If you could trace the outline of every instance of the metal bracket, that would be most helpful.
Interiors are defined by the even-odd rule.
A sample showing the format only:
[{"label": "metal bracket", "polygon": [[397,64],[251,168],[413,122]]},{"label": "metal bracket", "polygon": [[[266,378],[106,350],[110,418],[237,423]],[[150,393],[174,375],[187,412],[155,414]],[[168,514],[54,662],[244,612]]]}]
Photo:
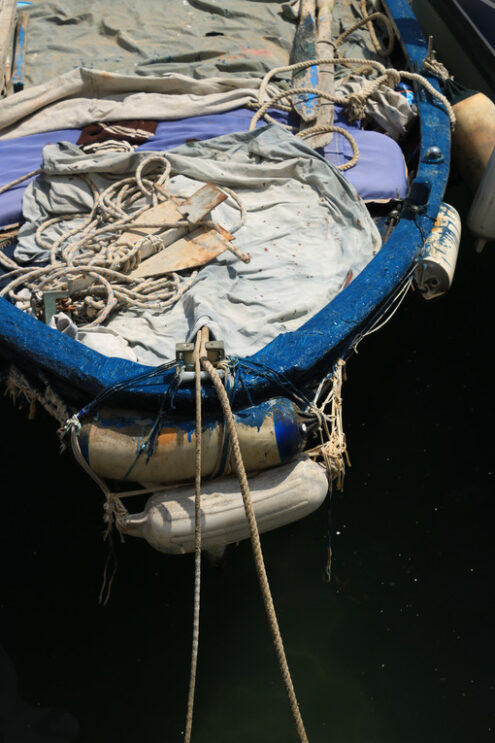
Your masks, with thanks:
[{"label": "metal bracket", "polygon": [[[176,343],[176,364],[177,370],[181,370],[187,372],[194,372],[194,353],[195,343]],[[213,366],[217,367],[225,358],[224,342],[215,340],[205,342],[206,356]]]},{"label": "metal bracket", "polygon": [[188,371],[194,371],[194,350],[195,346],[194,343],[176,343],[176,360],[177,370],[182,369]]},{"label": "metal bracket", "polygon": [[216,367],[221,362],[225,359],[224,341],[207,341],[205,344],[206,354],[209,361]]},{"label": "metal bracket", "polygon": [[67,291],[53,290],[43,292],[43,308],[44,322],[49,325],[52,318],[58,311],[57,304],[57,300],[69,298],[69,295]]}]

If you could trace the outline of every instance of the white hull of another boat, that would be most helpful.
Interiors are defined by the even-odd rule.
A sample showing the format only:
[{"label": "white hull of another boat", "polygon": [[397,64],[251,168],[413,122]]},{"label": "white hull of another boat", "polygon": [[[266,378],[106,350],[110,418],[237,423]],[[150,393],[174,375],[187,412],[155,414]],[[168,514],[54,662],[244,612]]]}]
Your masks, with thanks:
[{"label": "white hull of another boat", "polygon": [[[300,458],[294,462],[261,473],[249,479],[250,491],[259,531],[264,532],[277,528],[302,518],[318,508],[326,497],[328,486],[327,476],[323,467],[308,458]],[[189,485],[159,492],[149,498],[143,511],[137,514],[130,514],[118,520],[120,532],[146,539],[150,545],[162,552],[180,554],[194,551],[194,505],[195,501],[194,486]],[[207,550],[217,550],[221,546],[249,538],[249,530],[238,482],[235,476],[204,482],[201,488],[201,515],[202,549]]]}]

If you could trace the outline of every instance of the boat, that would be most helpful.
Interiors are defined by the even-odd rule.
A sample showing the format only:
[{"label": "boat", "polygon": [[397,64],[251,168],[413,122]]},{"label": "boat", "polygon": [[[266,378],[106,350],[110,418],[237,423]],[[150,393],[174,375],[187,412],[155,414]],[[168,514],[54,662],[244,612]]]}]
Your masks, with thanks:
[{"label": "boat", "polygon": [[[322,504],[335,481],[340,488],[347,463],[342,418],[342,388],[346,362],[366,336],[379,328],[414,283],[427,299],[446,292],[452,281],[460,228],[454,209],[442,203],[449,172],[452,113],[438,76],[423,62],[431,55],[407,0],[368,4],[343,2],[257,3],[182,2],[153,20],[166,44],[133,20],[130,4],[98,17],[100,3],[86,16],[70,2],[55,23],[41,3],[16,20],[16,5],[3,0],[2,10],[16,39],[22,27],[27,35],[21,66],[12,50],[9,65],[23,70],[0,102],[0,256],[1,372],[6,388],[15,398],[42,405],[59,422],[61,439],[104,492],[107,528],[142,538],[161,551],[180,555],[197,549],[197,528],[201,529],[202,548],[214,552],[253,534],[249,508],[261,533],[306,516]],[[250,493],[235,477],[247,471]],[[13,40],[0,46],[4,60]],[[100,28],[93,39],[87,26]]]},{"label": "boat", "polygon": [[435,9],[440,14],[443,21],[458,40],[462,42],[462,48],[479,71],[492,90],[495,86],[495,2],[491,0],[439,0]]}]

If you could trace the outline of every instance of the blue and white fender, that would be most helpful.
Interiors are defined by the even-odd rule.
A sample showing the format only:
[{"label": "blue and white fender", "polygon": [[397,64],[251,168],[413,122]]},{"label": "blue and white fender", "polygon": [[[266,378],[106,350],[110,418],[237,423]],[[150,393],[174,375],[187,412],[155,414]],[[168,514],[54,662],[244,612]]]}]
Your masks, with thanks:
[{"label": "blue and white fender", "polygon": [[442,202],[433,228],[426,241],[424,255],[416,268],[414,277],[417,286],[423,297],[428,300],[442,295],[450,289],[453,281],[458,255],[461,233],[461,221],[457,210],[449,204]]},{"label": "blue and white fender", "polygon": [[[134,412],[102,409],[94,420],[83,424],[78,436],[81,453],[92,470],[104,478],[154,484],[184,483],[195,479],[195,418],[162,420],[158,427],[153,419]],[[287,398],[274,398],[256,405],[235,411],[234,415],[242,456],[247,472],[256,472],[292,461],[305,447],[307,430],[296,406]],[[213,477],[231,472],[229,438],[222,418],[210,418],[204,416],[202,428],[202,477]]]}]

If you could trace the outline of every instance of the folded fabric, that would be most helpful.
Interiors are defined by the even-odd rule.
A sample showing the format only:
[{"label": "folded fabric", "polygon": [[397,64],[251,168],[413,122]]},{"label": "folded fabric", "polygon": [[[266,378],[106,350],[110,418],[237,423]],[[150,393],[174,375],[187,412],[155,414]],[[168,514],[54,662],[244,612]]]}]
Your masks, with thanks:
[{"label": "folded fabric", "polygon": [[[9,140],[0,140],[0,161],[2,166],[0,170],[0,187],[13,181],[40,167],[42,158],[42,151],[45,146],[60,141],[66,141],[75,144],[80,134],[80,129],[62,129],[64,130],[49,131]],[[27,185],[33,178],[21,182],[0,195],[0,226],[18,222],[22,219],[22,198]]]},{"label": "folded fabric", "polygon": [[[363,200],[370,202],[404,198],[408,190],[407,172],[400,146],[392,138],[378,132],[365,130],[346,122],[341,109],[335,108],[335,124],[347,130],[355,139],[360,153],[358,163],[343,174],[356,189]],[[160,121],[155,130],[155,134],[137,148],[138,150],[165,151],[190,141],[210,139],[227,133],[247,131],[253,112],[247,108],[239,108],[225,113],[196,116],[177,121]],[[8,140],[0,140],[0,157],[2,164],[0,175],[0,187],[40,166],[43,147],[47,144],[62,141],[77,143],[81,137],[81,129],[65,129]],[[29,181],[25,181],[0,195],[0,226],[19,221],[22,217],[22,196]],[[341,134],[334,134],[331,143],[323,149],[325,157],[336,166],[349,161],[352,155],[350,143]],[[287,124],[289,120],[287,112],[272,110],[269,114],[281,124]],[[143,131],[154,122],[139,121],[140,127]]]},{"label": "folded fabric", "polygon": [[141,145],[154,135],[157,127],[157,121],[149,120],[124,120],[110,123],[100,122],[90,124],[83,128],[77,142],[78,145],[82,147],[87,151],[95,145],[109,140],[124,141],[134,145]]}]

